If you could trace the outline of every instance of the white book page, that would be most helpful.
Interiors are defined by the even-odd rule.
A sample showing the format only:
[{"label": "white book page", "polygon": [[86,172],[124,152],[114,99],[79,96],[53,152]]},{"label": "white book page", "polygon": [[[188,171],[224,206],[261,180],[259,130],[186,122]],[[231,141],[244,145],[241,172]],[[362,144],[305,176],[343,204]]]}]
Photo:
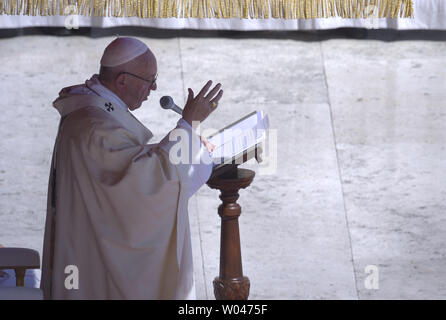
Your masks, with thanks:
[{"label": "white book page", "polygon": [[269,127],[268,116],[261,111],[258,111],[249,116],[244,119],[233,124],[208,139],[213,144],[216,146],[212,154],[213,159],[230,159],[253,147],[260,142],[265,139],[266,131]]}]

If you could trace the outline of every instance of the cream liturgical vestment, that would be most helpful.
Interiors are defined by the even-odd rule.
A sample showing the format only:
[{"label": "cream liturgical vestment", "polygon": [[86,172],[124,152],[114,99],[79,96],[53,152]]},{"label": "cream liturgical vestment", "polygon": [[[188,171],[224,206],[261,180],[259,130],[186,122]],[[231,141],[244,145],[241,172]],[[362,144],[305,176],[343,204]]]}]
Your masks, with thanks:
[{"label": "cream liturgical vestment", "polygon": [[133,116],[119,98],[100,84],[96,75],[84,84],[63,89],[53,105],[62,115],[54,150],[49,185],[48,206],[45,230],[41,285],[46,299],[195,299],[191,242],[187,206],[189,197],[209,179],[212,169],[212,162],[204,161],[209,155],[190,126],[181,119],[176,129],[184,129],[188,138],[199,145],[195,153],[192,147],[189,156],[199,160],[192,164],[182,163],[174,165],[167,154],[176,142],[169,141],[168,136],[157,144],[148,144],[153,134]]}]

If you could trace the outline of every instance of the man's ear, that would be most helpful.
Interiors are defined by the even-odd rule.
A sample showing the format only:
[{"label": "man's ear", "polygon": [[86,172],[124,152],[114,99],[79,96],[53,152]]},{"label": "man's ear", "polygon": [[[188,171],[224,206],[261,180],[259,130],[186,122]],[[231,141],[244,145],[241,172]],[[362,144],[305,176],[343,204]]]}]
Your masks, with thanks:
[{"label": "man's ear", "polygon": [[116,76],[115,83],[116,87],[121,87],[121,88],[125,86],[127,81],[126,75],[124,74],[120,74],[120,76],[119,74],[117,78]]}]

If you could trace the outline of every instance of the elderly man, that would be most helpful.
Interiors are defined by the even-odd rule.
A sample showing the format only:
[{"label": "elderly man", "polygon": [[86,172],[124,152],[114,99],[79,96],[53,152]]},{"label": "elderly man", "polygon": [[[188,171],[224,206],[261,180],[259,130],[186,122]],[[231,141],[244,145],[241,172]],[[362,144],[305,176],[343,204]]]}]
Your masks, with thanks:
[{"label": "elderly man", "polygon": [[220,83],[211,89],[212,81],[208,82],[195,97],[191,88],[182,116],[174,130],[183,130],[190,161],[174,164],[168,154],[176,142],[167,136],[159,144],[148,144],[153,134],[129,112],[140,107],[152,90],[156,90],[157,63],[154,55],[144,43],[134,38],[117,38],[107,46],[102,57],[100,73],[92,77],[83,84],[63,89],[52,105],[62,114],[54,150],[49,186],[43,257],[41,286],[46,299],[195,299],[190,233],[187,209],[188,199],[210,176],[213,165],[208,152],[190,125],[195,121],[204,121],[216,107],[223,93]]}]

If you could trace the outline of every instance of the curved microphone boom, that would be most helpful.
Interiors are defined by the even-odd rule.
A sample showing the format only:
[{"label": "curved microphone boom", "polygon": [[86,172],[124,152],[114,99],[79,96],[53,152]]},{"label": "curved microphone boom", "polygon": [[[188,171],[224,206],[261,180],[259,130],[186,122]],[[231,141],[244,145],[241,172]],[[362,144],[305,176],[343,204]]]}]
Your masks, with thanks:
[{"label": "curved microphone boom", "polygon": [[163,96],[160,100],[160,104],[163,109],[170,109],[181,115],[183,110],[178,106],[175,104],[171,96]]}]

